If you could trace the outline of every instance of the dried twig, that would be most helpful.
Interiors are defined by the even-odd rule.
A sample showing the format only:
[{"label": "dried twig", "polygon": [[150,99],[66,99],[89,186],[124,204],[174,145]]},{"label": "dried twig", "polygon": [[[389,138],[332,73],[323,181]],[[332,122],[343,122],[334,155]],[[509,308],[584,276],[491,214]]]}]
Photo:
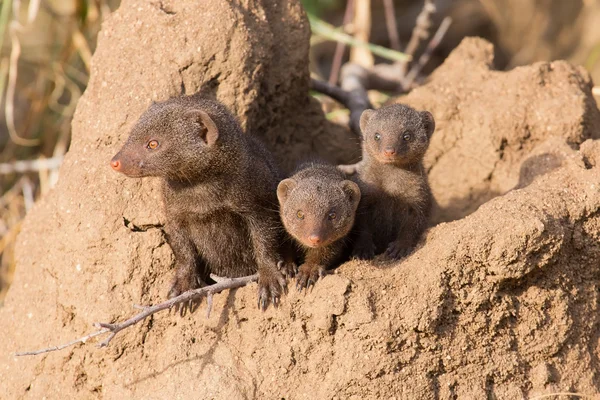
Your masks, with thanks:
[{"label": "dried twig", "polygon": [[[354,15],[354,20],[353,24],[354,30],[354,37],[357,41],[369,43],[371,27],[371,0],[355,0]],[[368,47],[359,47],[355,46],[351,48],[350,57],[351,62],[370,69],[374,64],[374,59],[373,55]]]},{"label": "dried twig", "polygon": [[79,29],[75,29],[73,33],[72,38],[73,43],[79,54],[81,58],[84,63],[85,67],[88,72],[90,71],[92,54],[87,42],[83,34]]},{"label": "dried twig", "polygon": [[452,22],[452,17],[445,17],[438,29],[432,38],[424,52],[413,66],[404,79],[403,85],[405,89],[410,89],[413,83],[431,57],[432,54],[441,42]]},{"label": "dried twig", "polygon": [[24,176],[22,180],[22,190],[24,202],[26,213],[30,211],[33,206],[35,201],[34,198],[34,190],[33,185],[28,176]]},{"label": "dried twig", "polygon": [[445,34],[448,28],[450,20],[446,20],[440,27],[419,61],[410,72],[410,79],[407,79],[408,66],[421,41],[428,38],[431,25],[431,15],[437,10],[432,0],[425,0],[423,8],[418,17],[409,42],[404,54],[411,57],[406,60],[399,60],[392,64],[378,64],[368,69],[355,64],[347,63],[342,69],[341,87],[346,90],[350,90],[348,86],[362,86],[364,91],[371,90],[389,91],[399,93],[408,92],[418,75]]},{"label": "dried twig", "polygon": [[[436,11],[436,7],[434,4],[433,0],[424,0],[424,5],[422,10],[417,17],[415,26],[412,32],[411,37],[404,52],[412,56],[414,55],[421,41],[426,40],[429,36],[429,28],[432,26],[431,17]],[[401,62],[403,69],[403,76],[406,74],[407,62]]]},{"label": "dried twig", "polygon": [[[368,108],[373,108],[368,98],[366,90],[363,90],[360,85],[350,86],[350,90],[333,85],[332,85],[327,82],[311,79],[311,89],[326,95],[339,102],[350,111],[350,128],[359,138],[361,134],[360,127],[360,117],[363,111]],[[342,78],[344,75],[344,70],[342,70]]]},{"label": "dried twig", "polygon": [[29,2],[27,21],[25,26],[20,24],[18,20],[20,12],[20,1],[13,0],[13,14],[14,18],[9,25],[9,30],[12,47],[10,57],[10,62],[8,82],[5,105],[5,114],[7,126],[10,138],[15,144],[23,146],[36,146],[41,142],[37,139],[27,139],[20,136],[17,132],[14,119],[14,102],[18,70],[18,62],[21,52],[21,45],[17,33],[26,29],[36,18],[39,10],[40,0],[33,0]]},{"label": "dried twig", "polygon": [[208,305],[207,318],[210,314],[210,309],[212,306],[212,298],[213,294],[222,292],[224,290],[237,288],[245,286],[250,283],[258,280],[258,274],[248,276],[226,279],[209,286],[193,290],[188,291],[167,301],[151,306],[136,306],[143,311],[121,323],[98,323],[94,324],[99,330],[84,337],[65,344],[35,351],[15,353],[16,356],[35,355],[60,350],[78,343],[84,343],[91,338],[102,334],[109,333],[109,336],[99,344],[99,347],[106,347],[115,336],[119,332],[129,327],[162,310],[170,309],[174,306],[182,303],[186,303],[206,296]]},{"label": "dried twig", "polygon": [[67,347],[69,347],[79,343],[83,343],[85,344],[88,340],[92,338],[104,334],[110,331],[107,329],[103,329],[96,332],[90,334],[78,339],[72,341],[68,343],[57,346],[50,347],[45,349],[42,349],[35,351],[24,352],[16,353],[15,356],[22,356],[37,355],[49,352],[61,350]]},{"label": "dried twig", "polygon": [[[99,344],[101,348],[107,346],[117,333],[141,321],[157,312],[167,309],[169,309],[178,304],[189,302],[207,296],[212,297],[213,294],[228,289],[238,288],[258,280],[258,274],[239,278],[233,278],[204,287],[199,289],[188,291],[180,295],[162,303],[152,306],[146,307],[142,312],[123,322],[115,324],[105,323],[95,323],[96,327],[108,329],[110,333],[109,337]],[[206,314],[210,315],[210,311]]]},{"label": "dried twig", "polygon": [[385,12],[386,29],[387,29],[390,45],[392,49],[400,51],[401,44],[400,43],[396,21],[395,11],[394,7],[393,0],[383,0]]},{"label": "dried twig", "polygon": [[[333,85],[337,83],[339,77],[339,73],[341,66],[345,48],[345,44],[341,42],[337,42],[335,51],[332,63],[331,70],[329,78],[329,83]],[[353,14],[354,6],[354,0],[347,0],[346,8],[343,19],[343,27],[350,23]]]},{"label": "dried twig", "polygon": [[0,164],[0,175],[29,172],[35,172],[44,169],[48,170],[57,169],[61,164],[63,160],[62,156],[56,157],[45,159],[42,158],[33,160],[25,160],[17,161],[10,163],[4,163]]}]

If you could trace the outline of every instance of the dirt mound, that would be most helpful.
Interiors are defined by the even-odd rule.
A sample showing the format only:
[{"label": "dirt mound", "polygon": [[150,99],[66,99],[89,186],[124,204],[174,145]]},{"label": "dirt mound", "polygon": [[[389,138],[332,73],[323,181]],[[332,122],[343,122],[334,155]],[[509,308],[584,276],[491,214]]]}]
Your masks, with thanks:
[{"label": "dirt mound", "polygon": [[436,118],[436,128],[426,160],[431,186],[438,205],[435,221],[449,221],[464,217],[492,198],[514,188],[519,184],[521,164],[533,148],[550,136],[561,136],[573,149],[589,138],[600,139],[600,114],[591,92],[592,84],[588,75],[582,67],[575,67],[563,61],[543,62],[505,72],[492,70],[493,46],[482,39],[468,37],[432,75],[428,84],[397,100],[418,108],[430,110]]},{"label": "dirt mound", "polygon": [[[432,228],[423,246],[402,263],[346,263],[305,296],[291,291],[279,309],[256,310],[256,285],[215,296],[212,317],[206,321],[203,310],[183,316],[161,313],[118,335],[107,349],[98,349],[90,343],[33,358],[15,358],[12,353],[66,342],[91,331],[93,322],[120,320],[136,312],[131,305],[163,301],[172,272],[173,255],[161,229],[162,218],[155,179],[127,180],[109,170],[108,162],[148,102],[203,87],[230,106],[288,162],[314,148],[343,158],[349,154],[343,146],[351,141],[329,131],[317,106],[308,99],[306,59],[309,27],[297,1],[256,2],[204,1],[145,2],[127,0],[104,27],[88,90],[78,106],[72,147],[62,168],[58,187],[29,214],[19,239],[17,275],[0,313],[2,322],[0,349],[0,398],[353,398],[516,398],[557,391],[599,392],[600,388],[598,281],[600,270],[600,145],[591,139],[585,142],[598,118],[587,80],[578,69],[559,63],[544,75],[544,91],[530,78],[539,65],[502,74],[488,70],[491,51],[485,43],[469,41],[435,75],[430,84],[407,97],[412,105],[428,100],[440,126],[429,157],[430,176],[443,210],[450,198],[471,199],[453,215],[469,212],[486,199],[485,189],[504,194],[486,203],[466,218]],[[484,96],[470,76],[478,74],[481,86],[497,80],[496,95]],[[490,177],[486,182],[472,165],[481,162]],[[516,88],[504,83],[520,73],[524,76]],[[448,197],[441,189],[446,173]],[[530,134],[522,137],[525,124]]]}]

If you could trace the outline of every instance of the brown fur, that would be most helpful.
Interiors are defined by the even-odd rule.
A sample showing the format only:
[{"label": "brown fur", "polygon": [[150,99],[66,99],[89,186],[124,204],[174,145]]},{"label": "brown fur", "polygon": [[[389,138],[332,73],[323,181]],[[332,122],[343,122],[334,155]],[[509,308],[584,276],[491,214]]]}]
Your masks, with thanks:
[{"label": "brown fur", "polygon": [[354,225],[355,215],[360,199],[360,191],[357,184],[344,178],[344,175],[331,165],[313,162],[302,165],[292,177],[284,180],[278,186],[277,193],[280,204],[280,216],[287,231],[304,250],[304,263],[300,266],[297,278],[297,286],[299,290],[314,284],[325,271],[341,261],[348,246],[345,240]]},{"label": "brown fur", "polygon": [[[278,270],[279,255],[277,249],[283,230],[277,214],[276,190],[279,174],[271,155],[256,139],[243,133],[237,121],[221,103],[196,95],[173,98],[161,103],[152,104],[135,125],[123,147],[111,162],[114,169],[132,177],[155,176],[163,178],[163,200],[167,218],[165,230],[176,259],[176,276],[169,292],[169,298],[206,284],[211,273],[221,276],[238,277],[259,272],[259,306],[264,309],[269,301],[277,303],[286,286],[285,278]],[[153,139],[159,142],[154,150],[148,146]]]},{"label": "brown fur", "polygon": [[370,259],[375,255],[384,252],[390,257],[396,259],[402,258],[410,253],[426,228],[431,211],[432,197],[423,166],[422,160],[435,127],[433,116],[427,111],[419,112],[405,105],[395,104],[375,110],[365,110],[361,117],[361,127],[363,138],[363,159],[356,167],[355,177],[363,195],[357,218],[358,237],[352,255],[357,258]]}]

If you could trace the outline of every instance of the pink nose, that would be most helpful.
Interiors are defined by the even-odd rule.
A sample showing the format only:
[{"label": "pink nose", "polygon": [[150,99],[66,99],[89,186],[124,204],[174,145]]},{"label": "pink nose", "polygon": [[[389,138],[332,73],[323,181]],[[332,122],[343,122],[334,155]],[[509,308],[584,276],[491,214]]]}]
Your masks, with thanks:
[{"label": "pink nose", "polygon": [[121,164],[119,160],[118,159],[115,159],[111,160],[110,164],[113,169],[113,170],[118,171],[121,169]]},{"label": "pink nose", "polygon": [[395,149],[391,148],[386,148],[384,151],[384,155],[388,156],[392,156],[396,154],[396,153]]},{"label": "pink nose", "polygon": [[321,241],[321,240],[320,236],[313,234],[308,237],[308,241],[313,245],[318,245]]}]

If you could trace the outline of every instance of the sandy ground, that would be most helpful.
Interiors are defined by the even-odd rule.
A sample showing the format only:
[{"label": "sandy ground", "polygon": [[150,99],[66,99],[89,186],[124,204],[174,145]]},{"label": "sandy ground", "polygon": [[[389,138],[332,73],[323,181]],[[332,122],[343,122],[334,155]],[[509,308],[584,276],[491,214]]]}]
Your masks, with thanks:
[{"label": "sandy ground", "polygon": [[[435,223],[413,255],[400,262],[347,263],[325,278],[306,296],[291,291],[278,309],[256,310],[256,285],[216,295],[212,316],[206,320],[203,307],[191,314],[161,313],[118,335],[106,350],[88,343],[38,357],[16,358],[12,353],[63,343],[92,331],[93,322],[122,320],[136,312],[131,305],[163,301],[172,275],[173,254],[165,240],[158,188],[155,179],[129,180],[111,171],[107,164],[150,101],[204,88],[228,105],[250,131],[263,138],[286,168],[313,151],[335,162],[355,158],[358,145],[349,132],[326,122],[317,103],[308,96],[308,23],[297,1],[162,1],[127,0],[103,27],[89,86],[79,105],[73,125],[73,142],[56,189],[28,215],[18,242],[16,278],[0,311],[0,398],[107,398],[328,399],[332,398],[515,399],[556,392],[573,391],[594,395],[600,390],[599,328],[600,212],[600,114],[590,93],[591,82],[583,70],[563,62],[541,63],[504,72],[493,71],[491,46],[482,40],[466,39],[425,85],[399,100],[432,112],[438,125],[425,163],[437,203]],[[125,220],[145,229],[133,232]]]}]

